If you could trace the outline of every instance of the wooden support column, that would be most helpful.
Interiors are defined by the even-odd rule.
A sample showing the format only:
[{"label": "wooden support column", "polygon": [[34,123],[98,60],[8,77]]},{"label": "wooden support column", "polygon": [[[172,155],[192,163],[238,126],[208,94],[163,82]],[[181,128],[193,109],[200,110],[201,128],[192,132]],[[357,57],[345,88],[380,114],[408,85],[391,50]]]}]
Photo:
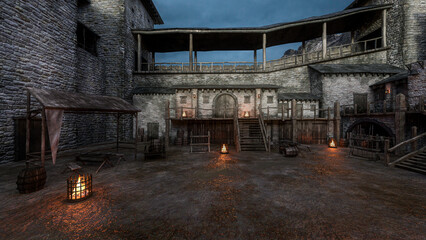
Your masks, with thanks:
[{"label": "wooden support column", "polygon": [[169,141],[170,125],[170,101],[167,101],[166,105],[165,118],[166,129],[165,138],[165,144],[166,152],[169,145]]},{"label": "wooden support column", "polygon": [[305,63],[306,61],[306,44],[304,40],[302,43],[302,63]]},{"label": "wooden support column", "polygon": [[327,48],[327,23],[325,22],[323,23],[322,32],[322,58],[324,59],[326,58]]},{"label": "wooden support column", "polygon": [[257,68],[257,50],[254,50],[254,69],[256,72]]},{"label": "wooden support column", "polygon": [[194,68],[197,72],[197,61],[198,63],[197,58],[197,51],[194,51],[194,62],[195,68]]},{"label": "wooden support column", "polygon": [[387,10],[385,9],[383,9],[382,14],[382,47],[387,47],[387,41],[386,37],[387,33]]},{"label": "wooden support column", "polygon": [[151,57],[152,69],[151,67],[152,71],[155,71],[155,52],[153,52],[151,53]]},{"label": "wooden support column", "polygon": [[26,160],[30,159],[29,158],[28,154],[30,153],[30,127],[31,115],[30,111],[31,101],[31,96],[28,90],[27,91],[27,106],[26,123]]},{"label": "wooden support column", "polygon": [[293,142],[297,142],[297,114],[296,101],[294,98],[291,102],[291,110],[292,128],[292,140]]},{"label": "wooden support column", "polygon": [[118,153],[119,143],[119,128],[120,114],[117,113],[116,119],[117,119],[116,135],[116,150]]},{"label": "wooden support column", "polygon": [[340,140],[340,124],[341,120],[340,111],[340,106],[339,102],[336,101],[334,104],[334,132],[333,134],[336,141],[339,142]]},{"label": "wooden support column", "polygon": [[[411,129],[411,138],[413,138],[417,136],[417,127],[415,126],[414,125]],[[411,150],[412,152],[417,150],[417,141],[413,141],[411,145]]]},{"label": "wooden support column", "polygon": [[42,120],[41,125],[42,123],[41,142],[41,166],[44,167],[45,165],[45,159],[46,141],[46,118],[44,106],[41,111]]},{"label": "wooden support column", "polygon": [[263,36],[263,42],[262,46],[263,50],[263,70],[266,70],[266,41],[267,41],[266,37],[266,33],[264,33]]},{"label": "wooden support column", "polygon": [[137,34],[137,61],[136,59],[137,65],[137,71],[140,72],[141,70],[141,53],[142,49],[141,36],[140,34]]},{"label": "wooden support column", "polygon": [[[395,130],[396,144],[403,142],[405,139],[405,124],[406,106],[406,102],[405,95],[404,95],[400,93],[396,96],[395,111]],[[396,152],[397,155],[400,152]],[[398,150],[399,149],[395,150],[398,151]]]},{"label": "wooden support column", "polygon": [[189,36],[189,70],[192,71],[193,71],[193,36],[191,33]]},{"label": "wooden support column", "polygon": [[138,142],[138,137],[139,139],[138,134],[138,113],[135,113],[135,136],[134,143],[135,147],[134,152],[134,160],[137,160]]}]

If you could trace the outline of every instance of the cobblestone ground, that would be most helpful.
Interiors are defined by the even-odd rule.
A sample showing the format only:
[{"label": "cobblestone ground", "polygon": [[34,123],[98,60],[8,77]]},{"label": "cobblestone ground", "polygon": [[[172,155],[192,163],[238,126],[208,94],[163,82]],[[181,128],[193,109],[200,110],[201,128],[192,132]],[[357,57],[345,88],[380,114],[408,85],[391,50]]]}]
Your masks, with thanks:
[{"label": "cobblestone ground", "polygon": [[[43,190],[29,194],[19,194],[16,189],[16,178],[24,163],[0,165],[0,239],[426,239],[426,176],[394,168],[387,168],[378,162],[349,158],[347,149],[329,149],[324,146],[313,146],[313,151],[296,158],[285,158],[277,153],[247,152],[222,155],[215,153],[203,153],[191,154],[177,148],[169,154],[167,159],[140,161],[128,160],[113,168],[105,169],[93,177],[95,194],[90,198],[80,203],[69,203],[64,200],[66,191],[66,179],[70,173],[61,174],[64,163],[71,159],[59,158],[57,166],[47,165],[48,180]],[[97,167],[85,167],[85,172],[93,172]]]}]

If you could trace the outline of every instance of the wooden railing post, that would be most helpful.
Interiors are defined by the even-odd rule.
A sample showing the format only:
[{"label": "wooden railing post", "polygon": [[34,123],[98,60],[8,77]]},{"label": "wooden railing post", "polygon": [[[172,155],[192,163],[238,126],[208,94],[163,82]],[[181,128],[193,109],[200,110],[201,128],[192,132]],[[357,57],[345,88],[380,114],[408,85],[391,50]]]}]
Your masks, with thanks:
[{"label": "wooden railing post", "polygon": [[[411,137],[413,138],[417,136],[417,127],[415,126],[414,125],[411,129]],[[412,142],[411,147],[411,151],[416,151],[417,149],[417,140],[416,140]]]},{"label": "wooden railing post", "polygon": [[354,114],[356,115],[358,112],[358,105],[356,104],[354,104]]},{"label": "wooden railing post", "polygon": [[370,103],[367,102],[367,115],[370,115]]},{"label": "wooden railing post", "polygon": [[385,99],[383,102],[383,113],[386,113],[386,106],[387,102]]},{"label": "wooden railing post", "polygon": [[425,103],[424,102],[424,98],[425,97],[421,96],[419,102],[420,107],[419,105],[420,109],[419,107],[421,113],[422,112],[426,109],[424,109],[425,105],[424,107]]},{"label": "wooden railing post", "polygon": [[284,115],[284,105],[280,106],[282,107],[282,120],[283,122],[285,118]]},{"label": "wooden railing post", "polygon": [[389,139],[386,139],[384,143],[384,156],[385,164],[388,165],[390,161],[390,158],[388,150],[389,150],[390,142],[389,144]]},{"label": "wooden railing post", "polygon": [[314,119],[315,121],[317,116],[316,113],[316,105],[314,105]]}]

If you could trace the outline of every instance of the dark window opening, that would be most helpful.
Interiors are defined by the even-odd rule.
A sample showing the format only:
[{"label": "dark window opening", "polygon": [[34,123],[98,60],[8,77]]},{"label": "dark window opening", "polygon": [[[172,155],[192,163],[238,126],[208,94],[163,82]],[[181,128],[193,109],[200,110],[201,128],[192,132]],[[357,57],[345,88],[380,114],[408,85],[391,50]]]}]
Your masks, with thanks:
[{"label": "dark window opening", "polygon": [[97,35],[92,31],[81,23],[77,23],[77,42],[78,46],[84,49],[94,55],[97,56],[97,42],[99,38],[99,36]]},{"label": "dark window opening", "polygon": [[367,111],[367,103],[368,105],[367,98],[368,94],[362,94],[354,93],[353,97],[354,99],[354,104],[358,105],[357,106],[357,112],[360,113],[366,113]]}]

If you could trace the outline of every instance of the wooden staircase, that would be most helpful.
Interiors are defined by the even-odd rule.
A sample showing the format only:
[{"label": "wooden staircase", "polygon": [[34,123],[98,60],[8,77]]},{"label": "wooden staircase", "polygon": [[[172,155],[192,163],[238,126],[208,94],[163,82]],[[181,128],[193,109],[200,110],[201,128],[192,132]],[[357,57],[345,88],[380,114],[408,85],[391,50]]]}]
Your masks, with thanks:
[{"label": "wooden staircase", "polygon": [[241,118],[243,119],[238,119],[239,130],[240,134],[240,141],[241,151],[266,151],[265,146],[264,138],[259,121],[259,119],[255,118]]},{"label": "wooden staircase", "polygon": [[426,175],[426,148],[423,148],[418,152],[414,155],[407,159],[397,163],[394,165],[397,167],[416,172]]}]

